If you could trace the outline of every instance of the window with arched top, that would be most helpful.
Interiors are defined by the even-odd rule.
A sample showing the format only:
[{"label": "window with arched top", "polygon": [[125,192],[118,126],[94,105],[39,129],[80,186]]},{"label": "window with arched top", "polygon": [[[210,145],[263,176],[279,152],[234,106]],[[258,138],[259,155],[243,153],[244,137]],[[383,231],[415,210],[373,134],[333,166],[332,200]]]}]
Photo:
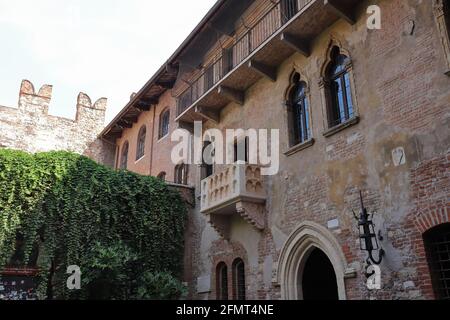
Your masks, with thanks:
[{"label": "window with arched top", "polygon": [[339,47],[335,46],[331,49],[331,54],[330,56],[331,60],[326,69],[325,82],[327,86],[328,100],[328,107],[327,105],[329,127],[331,128],[339,125],[351,119],[355,116],[352,93],[350,74],[349,70],[351,66],[351,62],[349,57],[342,53]]},{"label": "window with arched top", "polygon": [[137,160],[141,159],[145,154],[145,150],[146,134],[147,130],[145,124],[140,130],[138,136],[137,144],[136,159]]},{"label": "window with arched top", "polygon": [[228,300],[228,270],[227,266],[224,262],[217,264],[216,273],[216,298],[219,300]]},{"label": "window with arched top", "polygon": [[162,172],[158,174],[157,178],[163,181],[166,181],[166,172]]},{"label": "window with arched top", "polygon": [[174,182],[178,184],[187,185],[188,181],[188,168],[186,164],[183,163],[178,165],[175,168],[175,180]]},{"label": "window with arched top", "polygon": [[236,259],[233,263],[233,297],[234,300],[246,300],[246,288],[245,269],[245,265],[243,260],[241,259]]},{"label": "window with arched top", "polygon": [[129,144],[127,140],[123,145],[122,148],[121,156],[120,161],[120,169],[125,170],[128,168],[128,162]]},{"label": "window with arched top", "polygon": [[426,250],[426,254],[430,270],[432,281],[434,291],[437,299],[442,300],[450,300],[450,223],[447,223],[434,228],[425,233],[423,237]]},{"label": "window with arched top", "polygon": [[169,134],[170,120],[170,110],[168,109],[164,111],[163,111],[160,116],[159,127],[159,139],[163,138],[164,137]]},{"label": "window with arched top", "polygon": [[307,84],[303,81],[302,81],[299,73],[295,73],[292,77],[291,82],[291,90],[290,90],[287,104],[288,108],[288,122],[290,146],[294,146],[305,142],[311,139],[310,122],[310,115],[309,104],[307,94]]}]

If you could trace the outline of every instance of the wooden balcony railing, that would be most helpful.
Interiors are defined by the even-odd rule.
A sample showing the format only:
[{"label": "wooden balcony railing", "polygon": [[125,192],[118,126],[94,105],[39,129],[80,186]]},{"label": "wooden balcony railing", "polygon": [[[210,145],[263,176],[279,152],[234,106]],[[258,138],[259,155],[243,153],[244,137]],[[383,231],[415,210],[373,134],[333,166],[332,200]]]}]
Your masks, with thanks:
[{"label": "wooden balcony railing", "polygon": [[233,46],[225,50],[216,58],[215,62],[205,69],[187,89],[179,96],[178,103],[177,116],[179,116],[190,107],[225,77],[228,73],[232,72],[235,68],[255,51],[268,39],[291,20],[294,16],[310,3],[315,0],[278,0],[270,10],[251,28],[236,41]]}]

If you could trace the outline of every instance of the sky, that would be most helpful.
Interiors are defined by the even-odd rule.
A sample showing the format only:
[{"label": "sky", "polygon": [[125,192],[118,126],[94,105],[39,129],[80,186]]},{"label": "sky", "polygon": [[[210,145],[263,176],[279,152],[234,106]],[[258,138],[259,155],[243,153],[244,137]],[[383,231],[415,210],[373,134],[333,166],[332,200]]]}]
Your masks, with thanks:
[{"label": "sky", "polygon": [[0,106],[17,107],[20,84],[23,79],[28,79],[34,84],[36,92],[44,84],[53,85],[53,93],[49,113],[73,119],[76,111],[76,99],[80,91],[88,94],[93,102],[102,97],[108,98],[107,123],[128,103],[131,93],[138,91],[164,63],[194,28],[217,0],[62,0],[0,0]]}]

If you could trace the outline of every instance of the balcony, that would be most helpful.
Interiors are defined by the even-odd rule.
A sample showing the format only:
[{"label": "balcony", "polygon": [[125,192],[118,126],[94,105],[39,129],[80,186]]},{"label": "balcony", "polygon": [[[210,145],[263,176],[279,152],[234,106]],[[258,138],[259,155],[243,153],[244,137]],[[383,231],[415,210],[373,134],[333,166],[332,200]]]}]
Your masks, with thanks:
[{"label": "balcony", "polygon": [[263,77],[276,81],[278,66],[289,57],[296,52],[306,56],[310,55],[310,45],[315,38],[327,28],[341,18],[352,24],[356,21],[354,11],[360,1],[356,0],[277,0],[268,12],[253,25],[245,34],[235,41],[233,46],[223,51],[215,61],[200,74],[178,98],[177,121],[190,123],[197,121],[212,120],[216,122],[220,122],[220,110],[231,102],[243,105],[245,98],[245,91]]},{"label": "balcony", "polygon": [[219,233],[225,238],[229,238],[230,224],[232,215],[238,215],[258,230],[263,230],[265,227],[265,207],[266,195],[261,174],[261,169],[259,166],[243,164],[236,164],[225,167],[226,169],[205,179],[201,183],[201,212],[209,216],[211,223]]}]

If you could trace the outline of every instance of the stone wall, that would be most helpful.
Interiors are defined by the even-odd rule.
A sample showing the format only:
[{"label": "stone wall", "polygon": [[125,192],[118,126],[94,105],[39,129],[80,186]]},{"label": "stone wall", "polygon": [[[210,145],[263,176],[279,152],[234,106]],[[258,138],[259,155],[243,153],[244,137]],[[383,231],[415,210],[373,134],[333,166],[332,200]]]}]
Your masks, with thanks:
[{"label": "stone wall", "polygon": [[115,146],[98,139],[98,135],[104,126],[107,99],[102,98],[93,103],[87,94],[80,93],[77,99],[77,110],[75,120],[49,115],[48,111],[52,95],[52,86],[44,85],[37,92],[30,81],[24,80],[21,85],[19,96],[18,108],[13,108],[0,106],[0,147],[22,150],[32,153],[61,150],[70,151],[88,156],[100,163],[111,166],[113,165]]}]

